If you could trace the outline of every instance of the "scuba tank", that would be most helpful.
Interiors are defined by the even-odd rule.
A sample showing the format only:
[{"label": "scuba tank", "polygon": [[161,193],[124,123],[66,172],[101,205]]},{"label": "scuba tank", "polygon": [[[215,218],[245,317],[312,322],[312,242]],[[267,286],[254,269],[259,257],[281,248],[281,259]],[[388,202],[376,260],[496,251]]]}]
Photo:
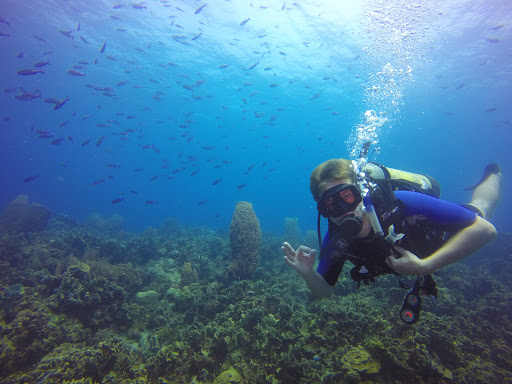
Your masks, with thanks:
[{"label": "scuba tank", "polygon": [[391,168],[372,162],[367,162],[362,169],[365,175],[376,180],[390,180],[393,190],[406,190],[418,192],[439,198],[441,190],[439,182],[431,176],[408,172]]}]

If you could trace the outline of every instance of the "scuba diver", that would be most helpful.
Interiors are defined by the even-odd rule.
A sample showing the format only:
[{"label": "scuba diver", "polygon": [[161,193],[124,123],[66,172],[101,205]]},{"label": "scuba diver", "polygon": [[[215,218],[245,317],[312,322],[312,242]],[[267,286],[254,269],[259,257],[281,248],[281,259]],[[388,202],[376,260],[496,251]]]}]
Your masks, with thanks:
[{"label": "scuba diver", "polygon": [[[488,165],[480,181],[474,187],[466,188],[473,190],[472,201],[468,204],[460,205],[440,199],[440,187],[438,182],[431,177],[392,169],[372,162],[365,162],[361,174],[357,174],[351,161],[344,159],[331,159],[316,167],[310,176],[310,190],[317,204],[318,216],[318,235],[320,250],[319,262],[316,272],[313,268],[317,251],[301,244],[295,251],[287,241],[281,246],[285,262],[299,273],[317,298],[322,298],[330,295],[347,260],[354,265],[350,274],[359,289],[361,282],[367,285],[380,275],[391,274],[397,275],[401,288],[409,288],[399,277],[403,275],[418,275],[413,288],[407,295],[400,313],[401,320],[410,325],[418,321],[421,308],[421,293],[437,298],[437,288],[431,274],[448,265],[469,256],[497,236],[497,230],[488,220],[498,203],[502,176],[498,164]],[[320,215],[328,219],[328,231],[322,242],[320,230]]]}]

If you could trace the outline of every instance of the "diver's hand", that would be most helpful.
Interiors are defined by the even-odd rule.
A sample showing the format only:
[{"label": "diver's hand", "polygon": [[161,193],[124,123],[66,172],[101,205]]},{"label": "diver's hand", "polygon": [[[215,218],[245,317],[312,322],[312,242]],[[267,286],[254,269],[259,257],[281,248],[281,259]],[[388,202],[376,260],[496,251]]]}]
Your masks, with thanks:
[{"label": "diver's hand", "polygon": [[312,272],[313,268],[315,262],[316,250],[310,248],[302,245],[295,251],[289,243],[285,242],[281,248],[284,254],[284,259],[287,264],[296,270],[299,274],[303,276],[308,274]]},{"label": "diver's hand", "polygon": [[406,275],[420,275],[427,274],[425,266],[423,260],[418,258],[415,254],[398,246],[393,246],[394,250],[398,252],[401,256],[397,259],[398,255],[392,255],[386,258],[385,261],[388,266],[398,273]]}]

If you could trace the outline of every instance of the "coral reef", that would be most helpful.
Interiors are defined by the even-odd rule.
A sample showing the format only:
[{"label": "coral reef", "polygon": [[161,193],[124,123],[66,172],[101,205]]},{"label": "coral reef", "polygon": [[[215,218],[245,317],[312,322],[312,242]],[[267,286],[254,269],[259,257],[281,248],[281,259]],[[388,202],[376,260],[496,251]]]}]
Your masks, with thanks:
[{"label": "coral reef", "polygon": [[66,220],[38,232],[21,233],[9,232],[0,234],[0,384],[29,383],[192,383],[203,384],[244,383],[420,383],[512,383],[512,335],[511,314],[512,235],[501,234],[495,243],[463,262],[446,268],[436,278],[440,292],[437,303],[425,298],[420,322],[412,326],[402,323],[398,316],[406,291],[397,287],[395,277],[385,275],[370,286],[356,290],[348,272],[344,271],[330,298],[319,301],[314,299],[301,278],[281,261],[279,246],[285,239],[275,233],[263,232],[261,240],[262,259],[246,280],[227,274],[233,267],[231,240],[227,233],[183,226],[171,219],[163,230],[152,228],[141,234],[91,231],[89,226]]},{"label": "coral reef", "polygon": [[258,266],[259,260],[261,233],[259,221],[254,211],[251,203],[242,201],[237,203],[230,226],[230,244],[231,252],[230,273],[234,278],[243,279],[253,279],[255,270]]},{"label": "coral reef", "polygon": [[7,205],[0,217],[0,232],[8,232],[8,231],[17,233],[36,232],[42,231],[46,228],[49,219],[51,215],[51,211],[47,208],[37,203],[30,203],[27,195],[19,195],[18,197]]},{"label": "coral reef", "polygon": [[197,283],[199,279],[198,276],[197,271],[193,268],[191,263],[189,262],[185,262],[184,264],[181,272],[180,287],[183,287],[191,285],[193,283]]}]

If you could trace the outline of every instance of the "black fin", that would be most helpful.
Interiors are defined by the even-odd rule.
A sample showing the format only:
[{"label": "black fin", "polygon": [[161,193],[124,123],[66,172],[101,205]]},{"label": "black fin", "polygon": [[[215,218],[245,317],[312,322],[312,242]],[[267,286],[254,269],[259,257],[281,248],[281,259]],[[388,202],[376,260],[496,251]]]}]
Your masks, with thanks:
[{"label": "black fin", "polygon": [[465,188],[465,190],[473,190],[475,189],[485,181],[489,176],[489,175],[494,174],[500,173],[500,168],[498,164],[497,163],[493,163],[486,166],[484,173],[479,182],[475,185],[471,187]]}]

